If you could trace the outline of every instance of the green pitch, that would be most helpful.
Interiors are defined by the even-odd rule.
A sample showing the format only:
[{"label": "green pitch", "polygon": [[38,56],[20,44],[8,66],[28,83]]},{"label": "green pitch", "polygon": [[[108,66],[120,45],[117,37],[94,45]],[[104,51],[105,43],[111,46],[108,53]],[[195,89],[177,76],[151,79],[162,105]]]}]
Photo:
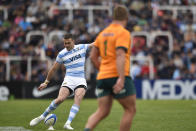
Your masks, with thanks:
[{"label": "green pitch", "polygon": [[[196,101],[194,100],[137,100],[137,113],[135,118],[133,122],[132,131],[196,131]],[[43,131],[48,129],[43,123],[41,123],[34,127],[30,127],[29,124],[30,120],[40,115],[50,103],[52,100],[11,100],[4,102],[0,102],[0,130],[2,130],[2,127],[12,126],[23,127],[30,130],[35,131]],[[73,121],[72,126],[76,131],[82,131],[87,120],[89,115],[94,112],[97,106],[97,101],[94,99],[85,99],[82,103],[79,112],[76,117]],[[118,131],[119,124],[122,113],[122,109],[120,105],[115,101],[113,105],[112,110],[109,116],[100,123],[94,131]],[[57,115],[58,119],[54,127],[58,131],[64,131],[63,126],[66,120],[69,113],[70,108],[73,102],[73,99],[68,99],[56,109],[53,113]]]}]

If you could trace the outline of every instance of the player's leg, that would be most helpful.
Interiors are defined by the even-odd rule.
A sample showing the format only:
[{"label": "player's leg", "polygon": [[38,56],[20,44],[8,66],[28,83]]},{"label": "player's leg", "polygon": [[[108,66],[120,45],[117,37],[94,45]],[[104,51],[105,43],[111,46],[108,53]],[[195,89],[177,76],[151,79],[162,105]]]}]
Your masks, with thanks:
[{"label": "player's leg", "polygon": [[70,125],[72,121],[75,117],[79,110],[80,104],[84,96],[86,91],[85,87],[81,85],[82,86],[78,86],[75,90],[74,101],[74,103],[71,108],[70,111],[68,119],[65,124],[64,127],[65,128],[70,130],[74,130],[73,129]]},{"label": "player's leg", "polygon": [[126,96],[128,97],[118,99],[119,103],[123,106],[124,112],[124,113],[121,120],[120,125],[120,131],[130,131],[131,126],[132,122],[133,119],[136,112],[136,95],[132,95],[130,96]]},{"label": "player's leg", "polygon": [[86,92],[86,87],[82,85],[78,87],[75,91],[74,104],[80,106],[80,104]]},{"label": "player's leg", "polygon": [[58,105],[62,103],[67,97],[68,95],[69,97],[70,92],[68,88],[66,87],[61,87],[59,91],[58,97],[54,100],[51,102],[51,103],[42,115],[44,117],[45,117],[52,111],[56,109]]},{"label": "player's leg", "polygon": [[94,113],[89,117],[84,130],[87,131],[93,130],[99,122],[107,116],[110,112],[112,106],[113,98],[111,95],[107,95],[109,96],[105,96],[98,98],[98,108],[95,113]]},{"label": "player's leg", "polygon": [[36,125],[43,120],[44,120],[47,115],[52,111],[56,109],[58,105],[64,101],[70,93],[69,89],[64,87],[61,87],[59,91],[59,94],[57,98],[51,102],[51,103],[46,109],[43,114],[42,114],[38,117],[34,118],[30,123],[30,126],[34,126]]},{"label": "player's leg", "polygon": [[132,121],[134,116],[136,112],[136,90],[133,82],[131,78],[130,77],[126,77],[125,79],[125,83],[124,88],[120,93],[114,95],[114,99],[115,97],[123,107],[124,111],[124,113],[122,117],[122,119],[120,123],[120,131],[128,131],[130,130]]}]

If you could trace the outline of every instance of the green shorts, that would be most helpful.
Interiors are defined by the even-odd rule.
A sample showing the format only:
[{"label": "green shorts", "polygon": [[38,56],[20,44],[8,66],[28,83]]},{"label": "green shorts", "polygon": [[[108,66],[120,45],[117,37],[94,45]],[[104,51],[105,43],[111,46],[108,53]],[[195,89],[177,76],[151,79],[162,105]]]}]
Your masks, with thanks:
[{"label": "green shorts", "polygon": [[116,94],[113,93],[113,87],[116,82],[118,78],[118,77],[104,79],[98,80],[97,81],[96,86],[97,84],[96,88],[96,92],[95,90],[96,95],[98,98],[101,97],[109,95],[112,95],[113,97],[118,99],[119,98],[123,98],[127,96],[136,94],[136,90],[133,82],[131,78],[131,77],[126,76],[125,79],[124,89],[121,90],[120,93]]}]

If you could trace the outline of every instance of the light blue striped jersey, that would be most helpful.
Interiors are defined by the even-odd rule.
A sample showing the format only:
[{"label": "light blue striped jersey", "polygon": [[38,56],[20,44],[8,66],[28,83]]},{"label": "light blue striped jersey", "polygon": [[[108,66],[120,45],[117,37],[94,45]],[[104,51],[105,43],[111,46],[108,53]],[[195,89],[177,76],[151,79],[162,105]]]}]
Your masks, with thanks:
[{"label": "light blue striped jersey", "polygon": [[80,44],[78,45],[74,45],[74,48],[73,49],[69,51],[65,48],[59,52],[58,56],[57,54],[56,62],[61,63],[59,64],[64,64],[64,65],[66,69],[66,73],[65,77],[66,76],[78,77],[85,78],[85,67],[84,69],[85,64],[86,56],[85,58],[87,50],[90,44]]}]

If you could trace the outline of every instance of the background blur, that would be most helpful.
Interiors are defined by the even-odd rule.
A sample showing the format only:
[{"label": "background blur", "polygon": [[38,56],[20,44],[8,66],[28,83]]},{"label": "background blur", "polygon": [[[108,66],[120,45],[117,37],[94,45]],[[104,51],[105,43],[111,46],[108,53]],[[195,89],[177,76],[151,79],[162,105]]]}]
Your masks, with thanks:
[{"label": "background blur", "polygon": [[[183,80],[188,79],[193,81],[196,77],[196,0],[95,0],[12,0],[0,0],[0,82],[6,83],[11,81],[20,82],[42,82],[44,81],[49,68],[55,60],[56,56],[61,49],[63,49],[63,34],[68,32],[73,34],[75,37],[76,43],[89,43],[94,41],[97,34],[111,22],[112,10],[115,5],[120,3],[126,5],[130,13],[127,28],[132,33],[132,41],[133,45],[131,63],[132,61],[131,76],[137,79],[144,79],[157,80],[161,79],[178,80]],[[89,59],[87,59],[87,72],[86,76],[89,83],[95,80],[96,71],[93,67]],[[65,70],[63,67],[57,71],[53,78],[54,81],[63,81]]]},{"label": "background blur", "polygon": [[[127,28],[131,33],[132,39],[131,75],[134,79],[135,86],[137,91],[137,114],[133,122],[132,130],[137,131],[196,131],[196,114],[196,75],[196,0],[0,0],[0,118],[0,131],[16,130],[25,131],[42,131],[48,129],[43,123],[35,127],[30,127],[29,123],[31,119],[39,115],[48,105],[52,99],[57,97],[59,89],[64,77],[65,70],[63,66],[56,73],[46,89],[38,92],[37,87],[44,81],[48,71],[55,60],[57,54],[63,48],[63,34],[68,33],[72,33],[75,37],[76,43],[90,43],[94,41],[97,34],[111,22],[112,10],[116,4],[124,4],[128,9],[130,13]],[[117,131],[119,126],[120,120],[119,115],[123,114],[123,110],[119,103],[114,101],[111,113],[103,122],[99,124],[95,131]],[[83,129],[89,115],[97,108],[97,103],[95,99],[84,99],[80,108],[80,114],[74,119],[73,126],[75,130],[79,130]],[[68,116],[70,108],[73,103],[73,99],[67,99],[54,113],[58,116],[58,120],[55,126],[56,131],[63,131],[63,126],[65,121]],[[88,57],[86,68],[86,76],[88,84],[88,89],[85,98],[95,98],[95,80],[96,72]],[[140,99],[151,99],[149,100],[138,100]]]}]

